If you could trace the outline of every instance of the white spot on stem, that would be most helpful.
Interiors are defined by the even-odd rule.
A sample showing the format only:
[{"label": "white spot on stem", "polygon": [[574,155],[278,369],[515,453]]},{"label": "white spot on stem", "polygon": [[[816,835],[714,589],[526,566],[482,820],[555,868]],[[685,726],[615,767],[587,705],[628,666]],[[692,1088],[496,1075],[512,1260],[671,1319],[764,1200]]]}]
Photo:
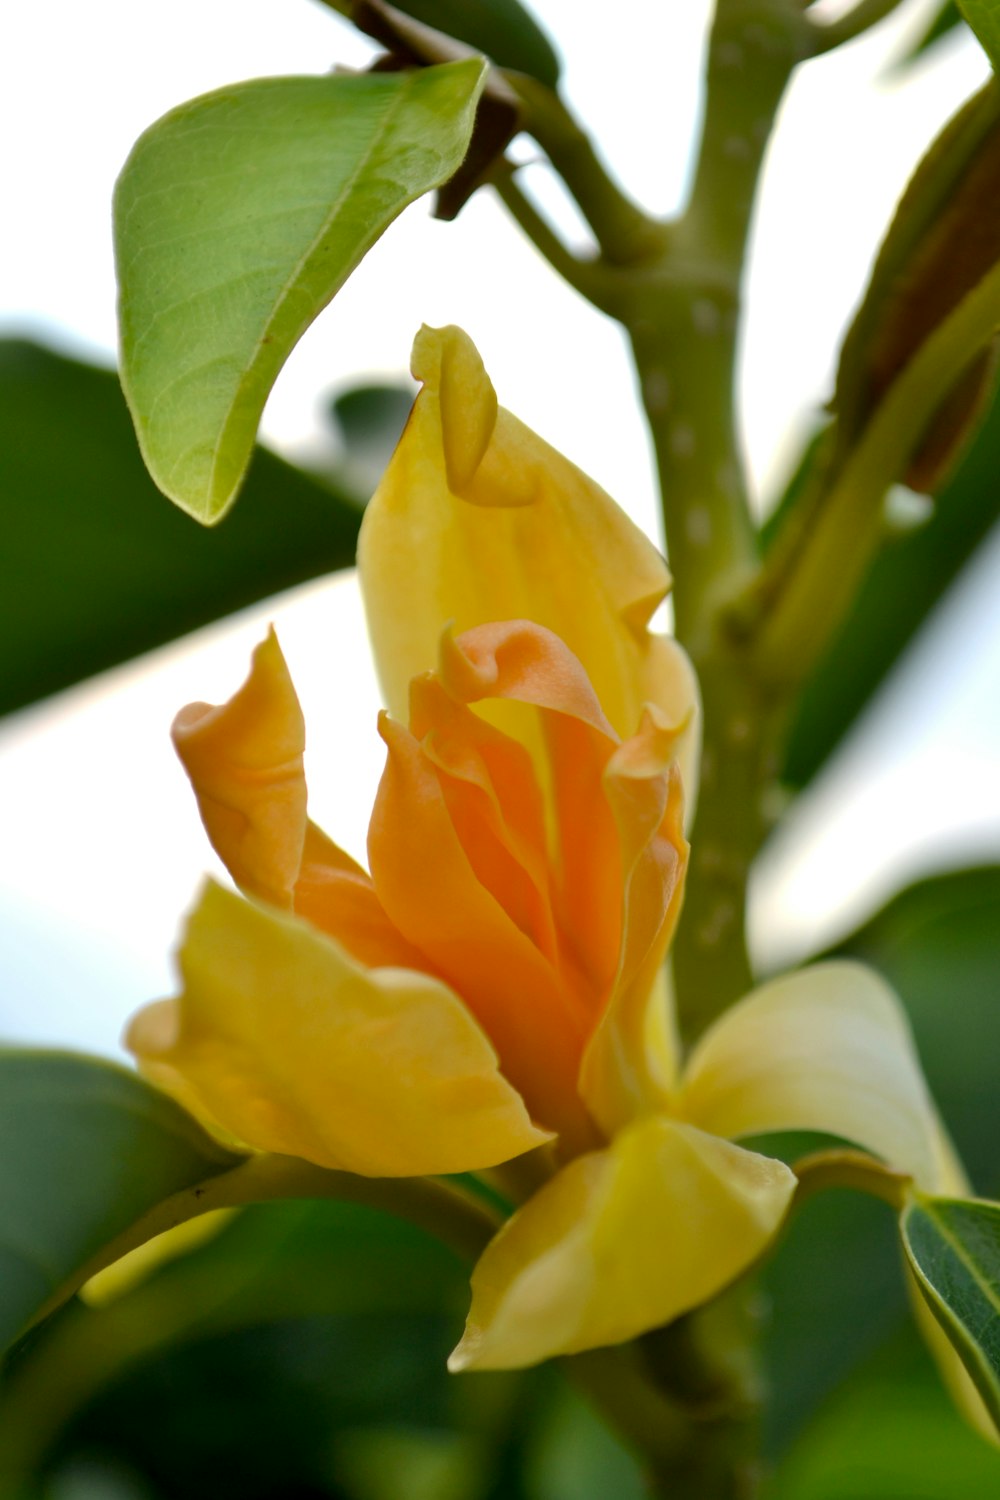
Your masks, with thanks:
[{"label": "white spot on stem", "polygon": [[646,406],[650,412],[663,413],[667,411],[670,404],[672,392],[670,381],[666,373],[662,368],[657,367],[649,370],[644,378],[643,389]]},{"label": "white spot on stem", "polygon": [[717,334],[721,325],[721,313],[717,303],[710,298],[696,298],[692,304],[691,310],[694,329],[698,334],[708,337]]},{"label": "white spot on stem", "polygon": [[712,527],[710,513],[704,505],[695,505],[689,509],[685,518],[685,528],[687,539],[693,547],[702,548],[707,547],[712,539]]},{"label": "white spot on stem", "polygon": [[678,421],[671,428],[668,437],[668,445],[673,456],[677,458],[687,458],[692,456],[696,447],[696,439],[693,427],[688,422]]}]

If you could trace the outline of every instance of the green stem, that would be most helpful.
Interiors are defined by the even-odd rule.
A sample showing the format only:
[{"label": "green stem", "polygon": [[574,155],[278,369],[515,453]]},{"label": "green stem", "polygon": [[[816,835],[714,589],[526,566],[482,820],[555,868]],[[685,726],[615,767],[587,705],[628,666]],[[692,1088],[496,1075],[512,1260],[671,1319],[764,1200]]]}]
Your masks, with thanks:
[{"label": "green stem", "polygon": [[562,241],[515,181],[508,164],[504,162],[503,171],[492,179],[492,185],[511,215],[528,238],[553,268],[576,290],[594,304],[600,306],[605,294],[606,273],[599,260],[586,261],[576,256]]},{"label": "green stem", "polygon": [[241,1164],[163,1200],[84,1263],[39,1310],[34,1321],[39,1322],[69,1299],[87,1280],[139,1246],[182,1223],[214,1210],[278,1200],[327,1198],[366,1205],[393,1214],[427,1230],[466,1259],[476,1260],[503,1221],[486,1203],[448,1181],[430,1178],[369,1178],[321,1168],[300,1159],[278,1155],[262,1154],[249,1157]]},{"label": "green stem", "polygon": [[814,39],[812,49],[813,55],[820,55],[858,37],[887,17],[898,7],[900,0],[860,0],[851,10],[834,22],[813,25]]},{"label": "green stem", "polygon": [[654,257],[663,250],[667,228],[649,216],[623,192],[601,163],[589,138],[557,93],[525,74],[506,75],[523,108],[523,128],[534,137],[575,199],[596,238],[606,260],[613,265],[630,265]]},{"label": "green stem", "polygon": [[593,1351],[564,1361],[565,1371],[644,1460],[651,1495],[677,1500],[753,1500],[760,1474],[757,1453],[761,1388],[750,1350],[753,1340],[746,1320],[752,1303],[747,1285],[740,1285],[712,1304],[628,1346]]},{"label": "green stem", "polygon": [[734,389],[743,266],[760,167],[778,106],[795,64],[808,54],[809,34],[798,0],[718,0],[709,47],[705,120],[691,200],[660,262],[632,272],[615,308],[630,332],[657,461],[668,553],[674,578],[675,626],[698,671],[703,697],[702,790],[682,922],[674,947],[674,976],[682,1032],[692,1039],[752,985],[744,932],[745,888],[750,863],[767,829],[762,803],[774,764],[769,706],[747,671],[746,655],[721,626],[729,600],[746,588],[758,569],[757,549],[737,426]]}]

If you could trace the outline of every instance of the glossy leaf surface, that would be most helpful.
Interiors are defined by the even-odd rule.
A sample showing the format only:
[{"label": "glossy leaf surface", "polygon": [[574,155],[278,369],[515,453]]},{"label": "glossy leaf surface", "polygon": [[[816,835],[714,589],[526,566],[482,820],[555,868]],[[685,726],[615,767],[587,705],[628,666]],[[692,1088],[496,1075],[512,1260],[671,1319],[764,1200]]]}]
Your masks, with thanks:
[{"label": "glossy leaf surface", "polygon": [[16,709],[295,584],[352,564],[361,512],[353,487],[311,476],[258,448],[239,509],[221,529],[207,533],[163,500],[143,466],[118,382],[113,372],[72,360],[32,343],[0,340],[0,457],[4,542],[0,557],[0,714]]},{"label": "glossy leaf surface", "polygon": [[445,182],[465,156],[486,68],[478,58],[412,72],[261,79],[221,89],[173,110],[140,136],[121,174],[115,194],[115,239],[119,281],[123,384],[146,463],[161,490],[206,525],[217,521],[232,503],[246,469],[264,402],[291,349],[392,220],[414,199]]},{"label": "glossy leaf surface", "polygon": [[906,1208],[901,1220],[902,1242],[918,1287],[976,1385],[1000,1432],[1000,1205],[979,1200],[919,1197]]},{"label": "glossy leaf surface", "polygon": [[164,1198],[225,1170],[238,1160],[211,1141],[191,1118],[133,1074],[98,1059],[69,1054],[7,1050],[0,1052],[0,1349],[18,1336],[90,1257]]}]

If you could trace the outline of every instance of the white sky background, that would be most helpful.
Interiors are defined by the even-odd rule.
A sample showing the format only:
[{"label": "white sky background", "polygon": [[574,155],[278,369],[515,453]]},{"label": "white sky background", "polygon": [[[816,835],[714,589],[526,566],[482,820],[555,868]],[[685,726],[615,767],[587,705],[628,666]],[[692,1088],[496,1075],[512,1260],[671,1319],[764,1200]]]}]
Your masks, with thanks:
[{"label": "white sky background", "polygon": [[[251,648],[273,617],[307,711],[311,809],[332,834],[359,855],[381,760],[373,724],[377,703],[354,580],[343,576],[242,616],[0,724],[0,1035],[113,1049],[126,1013],[171,985],[169,958],[178,920],[211,856],[166,733],[174,711],[189,699],[222,700],[243,678]],[[6,229],[0,253],[0,330],[29,333],[94,357],[111,357],[115,338],[109,207],[112,182],[136,134],[173,104],[234,79],[364,62],[368,46],[320,5],[294,0],[175,0],[168,11],[123,0],[59,1],[7,14],[0,136],[15,148],[3,165]],[[265,415],[264,436],[294,454],[316,440],[319,393],[365,376],[399,374],[419,323],[460,322],[478,342],[502,401],[596,477],[650,531],[656,515],[647,443],[620,332],[558,281],[485,193],[451,225],[435,224],[418,204],[391,229],[290,359]],[[924,145],[987,72],[975,45],[953,47],[898,86],[884,66],[928,9],[918,2],[868,38],[800,71],[786,104],[769,161],[754,240],[742,382],[748,460],[763,494],[777,483],[811,410],[829,393],[835,350],[893,202]],[[902,666],[884,703],[862,723],[763,863],[754,903],[757,952],[766,963],[799,954],[869,908],[908,869],[1000,853],[1000,546],[995,546]],[[707,4],[690,0],[617,0],[622,84],[613,79],[607,34],[577,0],[538,0],[533,9],[564,47],[569,95],[628,187],[658,212],[676,208],[682,196],[698,100],[697,76]],[[551,209],[573,234],[573,215],[558,203]]]}]

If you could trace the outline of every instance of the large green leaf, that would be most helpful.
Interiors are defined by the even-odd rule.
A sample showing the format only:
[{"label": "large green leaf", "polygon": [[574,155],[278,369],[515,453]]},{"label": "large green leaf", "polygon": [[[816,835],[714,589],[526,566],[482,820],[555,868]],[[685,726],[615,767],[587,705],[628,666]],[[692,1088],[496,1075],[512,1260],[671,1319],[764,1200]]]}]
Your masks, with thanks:
[{"label": "large green leaf", "polygon": [[98,1059],[66,1054],[7,1050],[0,1052],[0,1349],[16,1338],[88,1259],[163,1199],[225,1170],[240,1160],[218,1147],[184,1112],[133,1074]]},{"label": "large green leaf", "polygon": [[443,183],[460,165],[468,144],[487,65],[478,58],[413,72],[265,79],[231,86],[192,101],[164,116],[139,139],[122,172],[115,194],[115,235],[120,294],[122,380],[146,463],[157,483],[170,498],[207,525],[217,521],[231,504],[244,474],[266,396],[293,346],[389,224],[413,199]]},{"label": "large green leaf", "polygon": [[957,0],[958,7],[988,55],[995,70],[1000,68],[1000,0]]},{"label": "large green leaf", "polygon": [[887,544],[876,558],[860,588],[850,614],[799,699],[784,772],[791,785],[803,786],[818,770],[873,695],[939,599],[1000,516],[1000,493],[996,480],[1000,459],[1000,403],[997,399],[962,461],[936,498],[932,517],[922,528]]},{"label": "large green leaf", "polygon": [[919,1196],[909,1205],[900,1219],[903,1244],[919,1290],[955,1348],[976,1385],[995,1424],[1000,1432],[1000,1203]]},{"label": "large green leaf", "polygon": [[117,379],[112,372],[67,359],[25,341],[0,341],[0,460],[3,545],[0,551],[0,714],[18,708],[294,584],[352,564],[361,509],[347,490],[306,474],[258,449],[239,509],[219,531],[206,532],[164,502],[143,467]]}]

